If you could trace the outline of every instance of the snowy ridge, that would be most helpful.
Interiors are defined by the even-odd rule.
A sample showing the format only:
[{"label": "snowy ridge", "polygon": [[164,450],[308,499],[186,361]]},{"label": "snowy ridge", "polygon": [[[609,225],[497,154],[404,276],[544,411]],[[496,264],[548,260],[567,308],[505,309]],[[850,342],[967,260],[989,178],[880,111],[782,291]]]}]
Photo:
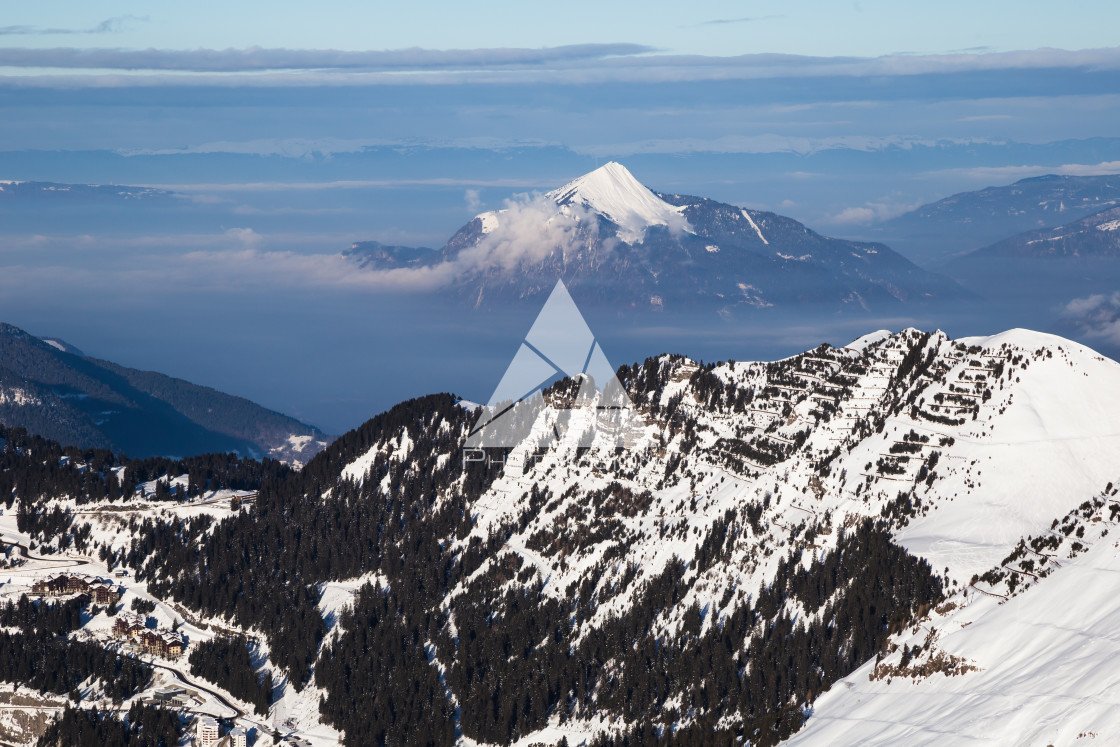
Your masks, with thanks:
[{"label": "snowy ridge", "polygon": [[[952,341],[941,331],[870,332],[842,349],[826,345],[779,361],[702,364],[669,354],[619,371],[639,417],[621,437],[628,448],[540,442],[526,437],[462,506],[433,494],[432,514],[444,503],[472,519],[442,539],[452,556],[475,558],[435,603],[448,626],[428,649],[428,663],[442,674],[452,670],[455,640],[478,608],[502,621],[506,598],[528,599],[526,589],[571,614],[573,651],[633,609],[650,604],[648,592],[669,570],[680,569],[672,600],[652,607],[648,628],[657,640],[674,646],[719,630],[789,568],[804,570],[841,546],[866,519],[880,520],[895,542],[928,561],[946,596],[906,617],[875,659],[874,648],[844,669],[815,703],[804,703],[803,743],[896,744],[1003,740],[1007,743],[1072,743],[1080,733],[1113,734],[1120,726],[1114,685],[1120,685],[1120,604],[1113,579],[1119,571],[1120,365],[1065,339],[1024,330]],[[461,457],[458,424],[424,410],[388,425],[338,465],[337,486],[368,502],[398,500],[400,487],[389,478],[416,465],[437,473]],[[98,541],[122,550],[132,542],[131,519],[255,511],[227,494],[167,508],[158,504],[84,509]],[[516,736],[516,744],[580,742],[637,725],[592,695],[588,702]],[[338,734],[320,721],[316,686],[297,693],[285,682],[269,717],[325,745]],[[383,566],[357,578],[320,583],[318,608],[334,638],[340,613],[365,581],[384,589],[390,576]],[[689,685],[675,686],[642,722],[675,729],[703,722]],[[778,610],[801,625],[826,620],[824,608],[791,594]],[[721,650],[749,671],[750,647],[758,643],[754,627]],[[732,709],[719,717],[733,729],[742,713]],[[6,536],[16,524],[10,513],[0,518]],[[574,427],[595,416],[573,410]],[[546,396],[561,400],[560,386]]]},{"label": "snowy ridge", "polygon": [[[944,567],[951,588],[963,588],[972,576],[998,565],[1024,535],[1046,529],[1052,520],[1086,501],[1120,468],[1120,366],[1070,342],[1017,329],[991,338],[951,341],[943,334],[909,330],[898,334],[873,333],[858,341],[860,349],[821,349],[775,364],[718,364],[709,373],[726,384],[722,404],[715,406],[695,389],[699,368],[687,359],[667,358],[659,364],[669,381],[657,396],[662,407],[677,401],[678,415],[696,431],[696,447],[686,447],[683,433],[651,426],[609,470],[606,454],[548,453],[521,474],[516,450],[503,476],[479,503],[474,536],[481,538],[521,516],[528,524],[510,537],[505,551],[546,580],[542,593],[563,597],[570,586],[591,578],[603,601],[590,624],[597,625],[633,605],[635,592],[676,557],[689,560],[726,511],[739,515],[761,504],[760,532],[734,542],[725,561],[705,570],[689,566],[690,593],[657,624],[666,636],[678,631],[690,605],[706,610],[705,629],[772,575],[781,556],[814,523],[840,527],[861,516],[891,515],[899,542],[929,561],[939,574]],[[579,546],[560,560],[555,550],[605,521],[612,539],[627,547],[622,561],[601,562],[612,543]],[[603,511],[604,492],[610,501],[630,502],[639,508],[631,518]],[[523,514],[532,488],[548,486],[544,508]],[[816,534],[814,554],[834,546],[837,534]],[[726,404],[746,391],[754,397],[744,408]],[[688,452],[674,475],[666,471],[666,464]],[[822,462],[835,454],[822,475]]]},{"label": "snowy ridge", "polygon": [[889,643],[886,655],[869,662],[840,682],[817,701],[805,729],[791,740],[791,744],[870,745],[966,743],[1011,744],[1087,744],[1120,732],[1120,707],[1114,694],[1120,684],[1120,602],[1115,592],[1115,574],[1120,573],[1120,547],[1115,536],[1120,505],[1111,482],[1097,498],[1059,520],[1037,537],[1025,538],[1009,557]]},{"label": "snowy ridge", "polygon": [[576,204],[583,206],[603,216],[619,227],[619,238],[628,243],[637,243],[643,239],[648,228],[655,225],[666,226],[672,231],[692,231],[683,214],[683,208],[674,206],[662,200],[640,182],[621,164],[614,162],[609,163],[547,194],[549,198],[561,205]]},{"label": "snowy ridge", "polygon": [[499,214],[503,211],[490,211],[481,214],[475,217],[480,221],[480,230],[482,234],[488,234],[493,232],[499,227],[500,223]]},{"label": "snowy ridge", "polygon": [[883,329],[862,336],[843,347],[861,353],[869,347],[885,340],[891,337],[891,331]]}]

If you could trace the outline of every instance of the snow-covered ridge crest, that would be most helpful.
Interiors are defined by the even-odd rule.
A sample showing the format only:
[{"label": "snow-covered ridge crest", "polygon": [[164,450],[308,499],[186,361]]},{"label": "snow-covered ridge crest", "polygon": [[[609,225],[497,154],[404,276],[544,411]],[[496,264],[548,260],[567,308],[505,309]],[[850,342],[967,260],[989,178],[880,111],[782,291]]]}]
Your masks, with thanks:
[{"label": "snow-covered ridge crest", "polygon": [[[650,648],[677,646],[687,667],[693,650],[724,651],[694,677],[665,665],[666,684],[641,718],[660,727],[708,728],[699,716],[754,728],[732,698],[707,701],[689,694],[697,683],[735,683],[743,674],[785,671],[780,652],[768,670],[756,646],[780,618],[788,629],[847,630],[835,613],[858,601],[845,590],[868,585],[866,576],[852,576],[829,592],[794,592],[789,580],[804,570],[812,590],[818,560],[851,551],[864,520],[880,521],[894,543],[927,560],[948,597],[910,608],[881,646],[864,643],[822,697],[778,702],[805,707],[804,744],[916,744],[998,740],[1010,744],[1074,744],[1074,734],[1120,730],[1120,712],[1103,694],[1120,687],[1120,597],[1112,593],[1120,566],[1120,431],[1120,365],[1065,339],[1024,330],[951,341],[943,331],[874,331],[839,349],[826,344],[780,361],[707,363],[668,353],[620,370],[618,377],[642,417],[627,433],[631,448],[583,448],[557,440],[542,446],[531,432],[472,495],[455,491],[471,477],[460,465],[460,446],[471,421],[443,394],[434,408],[407,406],[369,427],[322,484],[335,495],[304,495],[332,502],[343,493],[353,526],[388,526],[366,507],[389,505],[393,516],[416,485],[415,515],[436,525],[440,513],[470,518],[435,536],[442,558],[470,557],[430,607],[447,621],[438,641],[424,645],[425,660],[450,683],[464,660],[454,642],[494,626],[495,636],[517,629],[520,611],[552,610],[572,631],[556,650],[561,657],[598,649],[615,658],[598,682],[625,681],[644,661],[624,659],[634,640],[627,634],[611,644],[612,627],[631,610],[641,610]],[[615,702],[591,692],[586,706],[536,720],[515,740],[462,737],[466,744],[578,743],[632,726]],[[314,577],[329,644],[342,639],[339,613],[365,581],[397,594],[427,556],[394,554],[337,578]],[[327,744],[339,739],[317,706],[328,691],[311,685],[298,693],[286,682],[268,718]],[[235,513],[232,494],[228,510],[212,499],[171,505],[111,506],[93,522],[92,536],[125,551],[140,530],[121,510]],[[9,511],[0,517],[0,531],[29,545]],[[449,688],[452,708],[467,714],[470,690]],[[755,601],[776,586],[791,591],[767,607]],[[85,630],[106,636],[110,618],[102,614]],[[273,672],[283,653],[262,646]],[[558,400],[579,388],[558,386],[548,394]],[[36,572],[53,573],[59,558],[47,558]],[[881,576],[876,555],[860,567]],[[898,586],[902,602],[916,591]],[[506,657],[485,654],[496,667]],[[73,499],[60,506],[75,515]]]},{"label": "snow-covered ridge crest", "polygon": [[692,231],[683,213],[683,208],[674,206],[662,200],[635,178],[623,165],[613,161],[545,195],[560,205],[576,204],[581,205],[603,216],[619,227],[618,237],[629,244],[642,241],[648,228],[657,225],[666,226],[672,231]]}]

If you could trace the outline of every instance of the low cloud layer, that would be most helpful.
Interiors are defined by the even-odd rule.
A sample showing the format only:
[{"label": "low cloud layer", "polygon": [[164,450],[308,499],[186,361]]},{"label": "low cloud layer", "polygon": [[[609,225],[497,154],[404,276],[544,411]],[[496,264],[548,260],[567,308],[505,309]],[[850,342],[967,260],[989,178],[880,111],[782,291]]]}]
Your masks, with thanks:
[{"label": "low cloud layer", "polygon": [[1105,341],[1113,345],[1120,345],[1120,291],[1109,294],[1095,294],[1070,301],[1063,309],[1063,321],[1073,324],[1085,338]]},{"label": "low cloud layer", "polygon": [[[212,270],[230,272],[230,266],[251,276],[256,274],[252,266],[259,262],[270,265],[268,272],[282,274],[288,283],[308,283],[342,288],[384,291],[422,291],[438,289],[459,280],[495,272],[509,272],[524,263],[538,263],[550,256],[569,257],[599,240],[597,217],[578,205],[565,206],[561,211],[553,201],[542,195],[523,196],[506,201],[502,210],[487,215],[485,220],[493,226],[478,243],[462,250],[448,260],[424,267],[386,270],[361,269],[350,260],[339,255],[300,255],[289,253],[258,252],[259,237],[248,231],[248,241],[239,228],[231,236],[252,245],[243,252],[197,253],[189,256],[192,260],[228,265],[224,268],[216,266]],[[612,251],[613,241],[599,242],[599,251]]]},{"label": "low cloud layer", "polygon": [[25,48],[0,49],[0,66],[16,67],[86,69],[135,71],[179,71],[217,73],[306,70],[323,71],[403,71],[503,68],[582,62],[616,56],[637,55],[654,51],[650,46],[618,43],[614,44],[578,44],[538,49],[514,48],[438,50],[416,48],[397,50],[357,51],[246,48],[242,49],[146,50],[70,48],[37,49]]},{"label": "low cloud layer", "polygon": [[926,176],[935,176],[940,178],[951,176],[987,183],[1006,183],[1036,176],[1052,174],[1070,176],[1087,176],[1120,174],[1120,161],[1107,161],[1094,164],[1028,165],[1000,166],[987,166],[941,170],[927,173]]},{"label": "low cloud layer", "polygon": [[880,201],[872,201],[860,206],[848,207],[836,214],[828,217],[824,222],[836,225],[845,226],[867,225],[873,223],[885,221],[903,214],[917,208],[922,204],[921,200],[905,202],[887,199]]},{"label": "low cloud layer", "polygon": [[[456,280],[490,272],[507,272],[524,263],[537,263],[554,254],[565,258],[586,248],[598,239],[598,221],[593,213],[577,205],[569,205],[560,210],[552,200],[542,195],[533,195],[507,201],[501,211],[487,215],[486,220],[496,224],[477,244],[462,250],[450,260],[422,268],[404,268],[385,271],[364,270],[348,280],[353,283],[382,289],[433,289],[447,285]],[[600,250],[609,251],[614,247],[608,240],[600,245]]]},{"label": "low cloud layer", "polygon": [[130,22],[143,21],[148,21],[148,18],[129,15],[123,15],[106,19],[95,26],[88,28],[71,28],[45,27],[26,25],[12,25],[0,27],[0,36],[29,36],[52,35],[86,35],[105,34],[119,32]]},{"label": "low cloud layer", "polygon": [[[507,200],[501,211],[487,218],[497,224],[475,245],[462,250],[450,260],[425,267],[387,270],[365,269],[340,253],[293,251],[287,246],[336,246],[350,243],[337,236],[271,235],[247,226],[231,227],[219,233],[132,236],[44,236],[10,237],[0,251],[0,292],[14,296],[25,294],[91,292],[104,287],[123,285],[136,289],[135,294],[204,291],[312,289],[365,292],[436,290],[458,280],[512,269],[523,263],[537,263],[554,254],[565,258],[599,240],[596,215],[578,206],[559,207],[541,194]],[[611,251],[614,242],[607,240],[598,244],[599,251]]]},{"label": "low cloud layer", "polygon": [[[496,48],[441,50],[420,48],[364,51],[281,49],[202,49],[20,48],[0,49],[0,67],[26,70],[7,77],[10,83],[26,76],[26,83],[40,85],[55,79],[58,84],[136,85],[137,73],[143,73],[149,84],[257,84],[281,86],[399,82],[414,84],[562,82],[566,83],[699,81],[703,80],[943,75],[961,73],[1061,69],[1092,73],[1120,71],[1120,47],[1074,51],[1050,48],[1004,52],[915,55],[898,54],[875,57],[834,56],[830,57],[766,53],[725,56],[667,54],[647,45],[626,43],[598,43],[539,48]],[[42,76],[25,69],[88,72],[83,75],[66,74]],[[9,27],[12,34],[25,33],[21,27]]]}]

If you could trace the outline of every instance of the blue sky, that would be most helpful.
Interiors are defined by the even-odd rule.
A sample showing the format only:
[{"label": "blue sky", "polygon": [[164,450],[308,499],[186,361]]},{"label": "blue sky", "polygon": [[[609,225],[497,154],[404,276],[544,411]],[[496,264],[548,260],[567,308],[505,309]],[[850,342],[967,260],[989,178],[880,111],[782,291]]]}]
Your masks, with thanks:
[{"label": "blue sky", "polygon": [[766,52],[823,56],[876,56],[898,53],[940,54],[962,51],[1004,51],[1050,47],[1084,49],[1113,46],[1120,11],[1115,3],[1098,1],[1066,3],[1000,0],[921,3],[874,0],[843,2],[796,0],[756,2],[681,2],[654,0],[638,3],[609,3],[572,0],[562,3],[530,3],[506,0],[481,3],[332,1],[310,4],[303,2],[89,2],[85,0],[48,0],[36,3],[6,3],[0,31],[8,31],[8,44],[30,47],[105,47],[178,49],[259,47],[301,49],[378,50],[417,47],[429,49],[530,48],[593,43],[636,43],[677,54],[733,55]]}]

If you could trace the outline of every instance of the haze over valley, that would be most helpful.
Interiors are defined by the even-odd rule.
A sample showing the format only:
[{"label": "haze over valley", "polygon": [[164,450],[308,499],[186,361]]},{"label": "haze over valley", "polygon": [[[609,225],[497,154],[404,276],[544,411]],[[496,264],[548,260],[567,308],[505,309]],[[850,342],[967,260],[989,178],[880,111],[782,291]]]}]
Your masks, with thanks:
[{"label": "haze over valley", "polygon": [[1060,8],[1027,3],[728,2],[397,4],[57,2],[8,7],[0,27],[0,725],[0,746],[767,747],[774,745],[1119,744],[1120,314],[1120,6],[1095,0]]}]

